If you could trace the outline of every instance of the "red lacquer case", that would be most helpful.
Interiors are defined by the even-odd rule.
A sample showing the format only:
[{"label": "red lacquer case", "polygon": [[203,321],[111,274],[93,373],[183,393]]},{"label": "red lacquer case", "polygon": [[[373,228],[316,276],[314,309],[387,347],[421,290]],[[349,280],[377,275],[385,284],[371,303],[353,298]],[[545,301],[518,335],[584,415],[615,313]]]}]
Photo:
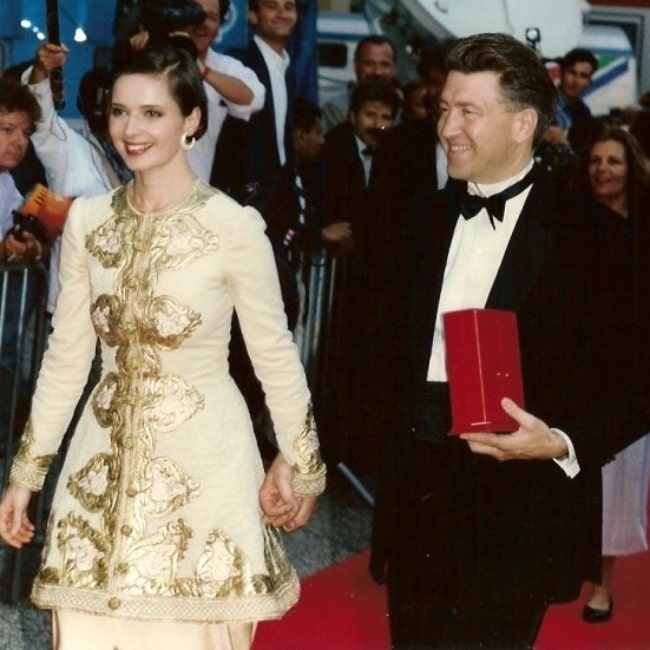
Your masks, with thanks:
[{"label": "red lacquer case", "polygon": [[504,412],[500,404],[503,397],[509,397],[524,408],[524,400],[518,332],[516,315],[509,311],[489,309],[467,309],[443,314],[446,348],[447,366],[452,416],[452,427],[450,435],[473,432],[512,432],[518,428],[518,423]]}]

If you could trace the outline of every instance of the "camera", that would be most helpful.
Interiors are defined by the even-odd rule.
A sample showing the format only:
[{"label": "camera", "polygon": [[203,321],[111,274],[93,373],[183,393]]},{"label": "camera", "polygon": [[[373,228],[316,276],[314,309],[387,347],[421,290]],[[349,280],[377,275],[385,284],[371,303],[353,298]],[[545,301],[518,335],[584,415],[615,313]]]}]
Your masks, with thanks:
[{"label": "camera", "polygon": [[47,234],[40,220],[35,215],[25,215],[17,211],[12,211],[14,224],[7,234],[11,234],[17,241],[24,242],[24,233],[28,233],[32,235],[41,242],[47,242]]},{"label": "camera", "polygon": [[192,25],[198,25],[204,22],[206,14],[201,5],[195,2],[180,0],[147,0],[142,7],[141,20],[143,28],[150,32],[151,39],[164,41],[171,33]]}]

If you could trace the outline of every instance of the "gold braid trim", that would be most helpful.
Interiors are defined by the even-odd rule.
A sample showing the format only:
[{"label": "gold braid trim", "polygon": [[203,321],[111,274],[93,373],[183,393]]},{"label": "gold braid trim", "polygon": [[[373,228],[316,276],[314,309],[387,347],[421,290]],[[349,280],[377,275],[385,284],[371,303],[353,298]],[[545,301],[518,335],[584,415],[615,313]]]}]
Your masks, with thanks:
[{"label": "gold braid trim", "polygon": [[294,442],[295,457],[294,474],[292,480],[292,485],[295,493],[302,495],[319,495],[324,491],[326,483],[326,467],[320,456],[318,435],[312,408],[310,404],[303,431],[299,434]]},{"label": "gold braid trim", "polygon": [[307,475],[295,473],[292,479],[292,486],[295,494],[304,496],[313,495],[318,496],[324,492],[326,485],[326,467],[323,463],[319,473]]},{"label": "gold braid trim", "polygon": [[12,465],[10,473],[10,482],[19,486],[27,488],[34,492],[41,491],[50,465],[55,455],[34,456],[32,452],[32,448],[34,444],[34,432],[32,423],[30,418],[27,423],[22,437],[20,447]]}]

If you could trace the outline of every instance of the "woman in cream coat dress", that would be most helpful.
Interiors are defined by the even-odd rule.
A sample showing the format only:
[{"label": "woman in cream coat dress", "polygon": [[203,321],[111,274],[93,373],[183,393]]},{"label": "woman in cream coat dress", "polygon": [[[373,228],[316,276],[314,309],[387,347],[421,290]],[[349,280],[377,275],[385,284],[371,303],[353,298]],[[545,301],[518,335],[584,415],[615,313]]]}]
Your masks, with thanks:
[{"label": "woman in cream coat dress", "polygon": [[[198,180],[188,168],[185,151],[205,130],[205,97],[197,67],[186,53],[168,47],[147,49],[134,55],[114,80],[109,113],[110,133],[115,146],[134,173],[134,181],[106,195],[74,201],[64,230],[60,274],[62,286],[28,424],[10,474],[10,484],[0,507],[0,536],[17,548],[33,537],[33,526],[25,514],[31,493],[40,489],[83,388],[99,337],[102,349],[102,378],[89,400],[72,439],[57,486],[47,530],[43,560],[31,596],[38,606],[53,610],[54,647],[67,650],[250,648],[256,621],[280,617],[298,600],[298,577],[285,556],[278,525],[290,531],[306,523],[325,484],[325,468],[321,460],[306,381],[286,323],[273,258],[260,215]],[[266,480],[245,403],[228,373],[228,346],[233,308],[237,311],[248,349],[266,394],[281,452]]]}]

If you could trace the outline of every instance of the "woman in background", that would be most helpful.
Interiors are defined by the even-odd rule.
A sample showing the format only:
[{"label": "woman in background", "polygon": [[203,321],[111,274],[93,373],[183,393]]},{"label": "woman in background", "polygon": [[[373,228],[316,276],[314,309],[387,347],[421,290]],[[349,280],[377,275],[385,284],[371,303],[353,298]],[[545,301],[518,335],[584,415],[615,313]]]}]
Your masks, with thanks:
[{"label": "woman in background", "polygon": [[[603,279],[622,311],[629,307],[626,303],[627,289],[635,281],[630,262],[637,255],[650,255],[649,221],[647,213],[648,190],[650,186],[650,165],[634,137],[621,128],[605,127],[590,145],[584,160],[583,181],[587,189],[588,218],[592,220],[588,227],[594,226],[599,241],[597,253],[602,261]],[[648,549],[646,532],[647,502],[650,473],[650,436],[646,436],[624,450],[602,469],[603,485],[602,578],[600,584],[594,584],[581,616],[588,623],[605,622],[611,618],[613,609],[612,580],[617,556],[642,552]],[[605,343],[609,345],[626,345],[624,340]]]}]

